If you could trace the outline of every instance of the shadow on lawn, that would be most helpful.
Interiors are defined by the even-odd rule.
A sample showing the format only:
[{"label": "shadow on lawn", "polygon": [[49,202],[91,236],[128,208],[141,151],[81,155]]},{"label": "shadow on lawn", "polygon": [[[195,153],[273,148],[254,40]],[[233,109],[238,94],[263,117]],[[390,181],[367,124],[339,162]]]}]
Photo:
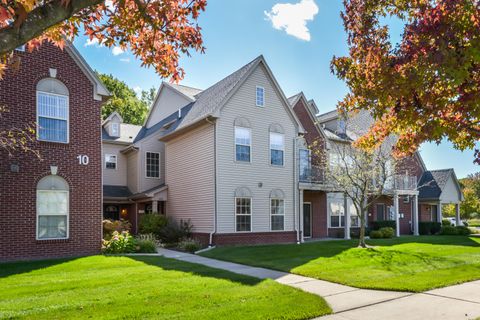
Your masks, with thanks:
[{"label": "shadow on lawn", "polygon": [[13,275],[16,275],[33,271],[46,268],[65,263],[70,262],[77,259],[81,259],[78,257],[70,258],[54,259],[34,261],[25,261],[2,263],[0,265],[0,279]]},{"label": "shadow on lawn", "polygon": [[227,280],[229,281],[252,286],[256,285],[264,280],[227,271],[213,268],[198,264],[176,260],[159,256],[128,256],[130,259],[147,264],[151,266],[157,267],[163,270],[185,272],[197,276]]}]

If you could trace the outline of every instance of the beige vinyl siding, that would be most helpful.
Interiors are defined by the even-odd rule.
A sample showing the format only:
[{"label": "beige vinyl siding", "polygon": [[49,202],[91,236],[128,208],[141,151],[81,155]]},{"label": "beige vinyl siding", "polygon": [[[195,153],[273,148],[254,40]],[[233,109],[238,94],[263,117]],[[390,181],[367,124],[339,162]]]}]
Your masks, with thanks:
[{"label": "beige vinyl siding", "polygon": [[213,221],[214,217],[215,201],[214,156],[214,125],[207,124],[172,140],[166,143],[165,147],[166,163],[166,182],[168,189],[167,214],[175,218],[177,221],[181,219],[186,220],[190,219],[194,227],[194,232],[208,233],[213,231],[214,225]]},{"label": "beige vinyl siding", "polygon": [[442,193],[440,198],[441,198],[442,203],[456,203],[460,201],[461,201],[461,196],[458,188],[454,180],[453,176],[450,176],[448,180],[448,181],[443,189]]},{"label": "beige vinyl siding", "polygon": [[178,110],[179,109],[187,105],[190,101],[179,93],[172,89],[166,86],[162,86],[160,94],[151,112],[150,117],[147,123],[146,122],[146,127],[149,128]]},{"label": "beige vinyl siding", "polygon": [[[165,181],[165,148],[164,143],[158,140],[159,136],[157,134],[153,134],[138,143],[139,151],[139,162],[138,166],[139,184],[139,190],[144,191],[152,188],[164,183]],[[146,178],[146,152],[152,152],[160,154],[160,174],[159,178]]]},{"label": "beige vinyl siding", "polygon": [[[270,192],[274,189],[281,189],[285,195],[285,231],[294,231],[294,142],[297,132],[295,123],[281,97],[268,77],[264,66],[260,65],[252,73],[225,105],[217,122],[217,185],[218,205],[217,209],[218,233],[226,233],[235,232],[235,219],[234,192],[239,187],[248,187],[252,194],[252,232],[270,232]],[[234,122],[237,117],[247,118],[251,125],[251,163],[245,163],[235,162],[234,127]],[[278,123],[283,127],[285,135],[284,167],[270,166],[270,139],[269,126],[274,123]],[[265,107],[256,107],[256,85],[265,88]]]},{"label": "beige vinyl siding", "polygon": [[[126,147],[122,145],[111,144],[103,142],[102,147],[102,161],[103,183],[105,185],[112,185],[127,186],[127,160],[125,156],[120,151]],[[106,169],[105,164],[105,154],[113,155],[117,155],[117,165],[116,170],[112,169]]]},{"label": "beige vinyl siding", "polygon": [[127,155],[127,185],[131,192],[135,193],[139,192],[138,185],[138,162],[139,152],[133,151]]}]

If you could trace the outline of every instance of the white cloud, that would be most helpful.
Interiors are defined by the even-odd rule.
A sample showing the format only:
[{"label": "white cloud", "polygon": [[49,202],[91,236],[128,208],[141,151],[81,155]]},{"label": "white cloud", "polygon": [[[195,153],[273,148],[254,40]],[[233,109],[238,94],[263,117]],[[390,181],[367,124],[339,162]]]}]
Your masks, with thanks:
[{"label": "white cloud", "polygon": [[86,47],[94,45],[96,46],[100,43],[99,42],[97,38],[92,38],[94,39],[87,39],[86,43],[83,45]]},{"label": "white cloud", "polygon": [[288,3],[278,3],[273,6],[270,12],[265,11],[266,18],[271,21],[274,28],[279,30],[283,30],[288,34],[305,41],[310,41],[311,37],[309,30],[307,27],[307,21],[312,21],[319,10],[319,9],[314,0],[302,0],[299,2],[294,4]]},{"label": "white cloud", "polygon": [[138,86],[134,87],[133,90],[137,93],[135,94],[140,95],[142,91],[142,88]]},{"label": "white cloud", "polygon": [[110,11],[114,11],[113,1],[111,0],[106,0],[105,3],[106,6]]},{"label": "white cloud", "polygon": [[120,55],[120,54],[124,53],[124,50],[121,48],[117,46],[115,46],[114,48],[113,46],[112,52],[114,56]]},{"label": "white cloud", "polygon": [[129,63],[130,62],[130,58],[120,58],[119,60],[122,62]]}]

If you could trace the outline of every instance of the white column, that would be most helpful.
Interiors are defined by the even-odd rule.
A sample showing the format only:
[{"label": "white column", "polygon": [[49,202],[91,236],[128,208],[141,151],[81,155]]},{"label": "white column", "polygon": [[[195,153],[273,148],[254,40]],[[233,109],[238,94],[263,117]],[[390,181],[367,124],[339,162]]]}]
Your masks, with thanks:
[{"label": "white column", "polygon": [[394,211],[396,223],[396,236],[399,237],[400,235],[400,225],[399,206],[399,198],[398,194],[395,193],[393,197],[394,205]]},{"label": "white column", "polygon": [[437,206],[437,222],[442,223],[443,218],[442,213],[442,204],[440,201]]},{"label": "white column", "polygon": [[299,226],[301,234],[300,242],[304,242],[304,230],[303,226],[304,216],[304,190],[302,189],[300,189],[299,200],[300,204],[299,217]]},{"label": "white column", "polygon": [[152,201],[152,213],[158,213],[158,202],[159,201],[156,200]]},{"label": "white column", "polygon": [[418,204],[418,195],[414,195],[413,198],[413,225],[414,235],[417,236],[419,235],[419,223]]},{"label": "white column", "polygon": [[348,199],[346,194],[344,194],[344,217],[345,221],[344,228],[344,239],[349,240],[350,238],[350,211],[348,205]]},{"label": "white column", "polygon": [[458,202],[456,205],[455,203],[456,215],[456,226],[460,226],[460,220],[461,222],[460,215],[460,205]]}]

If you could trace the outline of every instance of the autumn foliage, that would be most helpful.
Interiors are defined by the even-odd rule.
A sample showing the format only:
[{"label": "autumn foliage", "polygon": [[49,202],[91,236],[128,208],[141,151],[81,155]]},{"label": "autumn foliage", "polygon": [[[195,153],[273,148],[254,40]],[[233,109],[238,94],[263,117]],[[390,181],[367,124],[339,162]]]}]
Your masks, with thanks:
[{"label": "autumn foliage", "polygon": [[[373,150],[389,135],[394,134],[399,137],[394,151],[397,156],[408,155],[415,151],[423,141],[439,142],[446,137],[460,150],[475,148],[480,136],[480,5],[478,0],[345,0],[342,16],[348,37],[349,57],[335,57],[332,61],[332,72],[347,83],[350,92],[339,105],[340,110],[352,112],[362,109],[371,111],[376,121],[368,133],[358,141],[359,146]],[[399,43],[395,44],[390,39],[388,25],[381,23],[392,17],[404,23],[403,35]]]},{"label": "autumn foliage", "polygon": [[204,51],[200,28],[197,24],[198,15],[206,8],[206,0],[41,0],[0,0],[0,74],[10,64],[18,63],[12,53],[15,48],[26,43],[27,49],[31,51],[47,40],[61,47],[66,39],[72,40],[82,31],[92,39],[97,39],[100,44],[108,47],[119,46],[123,49],[128,48],[135,56],[139,57],[145,66],[153,66],[161,77],[171,77],[174,82],[183,78],[184,72],[179,65],[180,54],[189,55],[189,50]]}]

